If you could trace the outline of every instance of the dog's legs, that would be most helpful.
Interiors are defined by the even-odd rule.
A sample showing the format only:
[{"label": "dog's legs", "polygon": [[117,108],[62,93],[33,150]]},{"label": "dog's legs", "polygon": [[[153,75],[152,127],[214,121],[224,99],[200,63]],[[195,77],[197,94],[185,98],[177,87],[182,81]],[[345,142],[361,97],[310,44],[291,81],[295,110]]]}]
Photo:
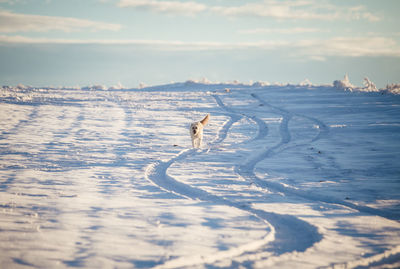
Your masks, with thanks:
[{"label": "dog's legs", "polygon": [[200,138],[196,138],[192,140],[193,144],[193,147],[196,148],[200,148],[201,144],[201,142]]}]

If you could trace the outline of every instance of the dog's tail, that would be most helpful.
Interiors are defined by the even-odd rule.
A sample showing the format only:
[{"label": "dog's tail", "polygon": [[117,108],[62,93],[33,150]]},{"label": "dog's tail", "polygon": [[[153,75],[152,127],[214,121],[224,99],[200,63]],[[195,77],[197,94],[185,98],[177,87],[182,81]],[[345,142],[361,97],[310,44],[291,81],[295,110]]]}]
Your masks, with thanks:
[{"label": "dog's tail", "polygon": [[210,116],[211,115],[207,114],[204,119],[200,121],[203,126],[204,126],[209,122]]}]

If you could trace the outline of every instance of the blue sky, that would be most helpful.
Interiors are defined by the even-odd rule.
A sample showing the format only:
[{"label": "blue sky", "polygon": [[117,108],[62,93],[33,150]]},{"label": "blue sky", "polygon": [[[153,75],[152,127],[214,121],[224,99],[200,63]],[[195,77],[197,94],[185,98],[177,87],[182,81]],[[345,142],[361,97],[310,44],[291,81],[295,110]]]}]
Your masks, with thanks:
[{"label": "blue sky", "polygon": [[222,0],[209,1],[157,0],[0,0],[0,84],[13,85],[20,83],[36,86],[81,86],[99,84],[110,86],[120,83],[126,87],[135,87],[142,83],[153,85],[204,78],[221,82],[237,80],[243,82],[258,81],[298,83],[306,79],[317,84],[330,83],[348,73],[352,84],[361,85],[364,76],[368,77],[380,87],[400,82],[400,21],[399,16],[400,0],[349,0],[345,1],[313,0],[256,0],[252,1]]}]

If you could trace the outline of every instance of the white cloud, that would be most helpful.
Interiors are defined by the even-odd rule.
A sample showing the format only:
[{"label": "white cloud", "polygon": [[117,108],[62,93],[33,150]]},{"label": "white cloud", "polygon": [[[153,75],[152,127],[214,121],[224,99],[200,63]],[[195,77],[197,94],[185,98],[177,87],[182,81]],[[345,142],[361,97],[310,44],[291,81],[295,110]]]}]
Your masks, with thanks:
[{"label": "white cloud", "polygon": [[279,40],[271,41],[245,42],[230,43],[224,42],[187,42],[174,40],[170,41],[164,40],[115,40],[91,39],[87,40],[73,39],[32,38],[32,37],[0,35],[0,44],[85,44],[108,45],[125,45],[142,46],[149,49],[159,50],[180,51],[192,51],[213,50],[217,51],[240,50],[254,49],[265,50],[285,49],[291,51],[291,56],[311,59],[323,61],[330,57],[379,57],[383,56],[392,57],[400,57],[400,46],[395,40],[385,37],[340,37],[323,40],[324,39],[302,40],[292,42]]},{"label": "white cloud", "polygon": [[356,7],[351,7],[348,9],[348,13],[347,15],[352,17],[354,19],[365,19],[372,22],[379,21],[380,19],[380,17],[365,10],[367,9],[363,6],[354,6]]},{"label": "white cloud", "polygon": [[119,7],[128,7],[141,8],[148,9],[153,11],[178,14],[191,15],[201,12],[205,11],[208,7],[206,5],[194,2],[190,2],[168,1],[146,0],[121,0],[118,4]]},{"label": "white cloud", "polygon": [[121,25],[93,21],[68,17],[43,16],[39,15],[31,15],[15,13],[8,11],[0,10],[0,32],[4,33],[25,32],[44,32],[52,30],[56,30],[66,32],[70,32],[84,30],[107,30],[116,31],[120,29]]},{"label": "white cloud", "polygon": [[154,48],[161,48],[165,49],[172,48],[177,50],[190,48],[194,50],[214,48],[221,48],[226,44],[215,42],[187,42],[177,41],[155,40],[150,40],[130,39],[126,40],[120,39],[112,40],[114,39],[71,39],[49,38],[35,38],[18,35],[16,36],[0,35],[0,44],[87,44],[110,45],[133,45],[144,46]]},{"label": "white cloud", "polygon": [[380,18],[367,11],[364,6],[341,7],[333,5],[329,2],[321,0],[266,0],[233,6],[215,6],[207,5],[192,1],[191,2],[171,1],[149,0],[120,0],[117,5],[120,7],[125,7],[142,8],[155,11],[162,13],[169,13],[189,15],[193,15],[205,12],[211,12],[226,16],[250,16],[269,17],[284,20],[292,20],[305,19],[310,20],[314,19],[319,20],[333,20],[338,19],[355,20],[364,19],[370,21],[376,21]]},{"label": "white cloud", "polygon": [[242,16],[246,15],[251,16],[268,17],[285,20],[296,20],[300,19],[307,20],[327,20],[344,19],[348,20],[361,19],[365,19],[371,21],[376,21],[380,19],[378,17],[366,11],[364,6],[348,7],[349,8],[336,6],[328,2],[324,1],[308,0],[309,1],[297,0],[285,0],[281,1],[273,0],[265,0],[254,3],[248,3],[240,6],[222,7],[212,7],[211,10],[227,16]]},{"label": "white cloud", "polygon": [[400,45],[393,39],[385,37],[337,37],[326,40],[304,40],[297,43],[296,47],[300,49],[300,54],[305,55],[318,60],[324,60],[328,57],[342,56],[343,57],[378,57],[382,56],[395,57],[400,57]]},{"label": "white cloud", "polygon": [[110,45],[131,45],[144,46],[150,49],[171,50],[186,50],[190,51],[213,50],[228,50],[252,48],[265,49],[273,49],[288,45],[289,43],[285,41],[272,41],[250,42],[227,43],[223,42],[188,42],[176,40],[147,40],[133,39],[123,40],[101,39],[90,39],[86,40],[78,39],[68,39],[46,38],[35,38],[17,35],[18,36],[0,35],[0,44],[87,44]]},{"label": "white cloud", "polygon": [[277,1],[269,0],[253,3],[249,3],[239,6],[221,7],[212,7],[211,10],[218,13],[228,16],[249,16],[270,17],[278,19],[327,19],[323,14],[314,12],[311,8],[310,3],[306,1]]},{"label": "white cloud", "polygon": [[321,29],[315,28],[293,27],[295,28],[265,28],[245,29],[239,30],[238,33],[243,34],[268,34],[273,33],[284,34],[288,34],[309,33],[313,33],[326,31]]}]

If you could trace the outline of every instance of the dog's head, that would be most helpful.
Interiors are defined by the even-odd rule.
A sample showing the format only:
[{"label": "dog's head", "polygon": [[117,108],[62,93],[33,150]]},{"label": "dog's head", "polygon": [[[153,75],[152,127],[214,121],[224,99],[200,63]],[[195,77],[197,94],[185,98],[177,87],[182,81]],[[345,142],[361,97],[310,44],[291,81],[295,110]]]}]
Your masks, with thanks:
[{"label": "dog's head", "polygon": [[197,136],[199,135],[201,136],[203,131],[203,127],[209,122],[210,116],[211,115],[207,114],[204,119],[200,120],[202,121],[192,123],[190,126],[190,131],[193,136]]},{"label": "dog's head", "polygon": [[201,122],[195,122],[191,124],[190,129],[190,130],[193,135],[198,135],[196,134],[200,133],[203,128],[203,126]]}]

